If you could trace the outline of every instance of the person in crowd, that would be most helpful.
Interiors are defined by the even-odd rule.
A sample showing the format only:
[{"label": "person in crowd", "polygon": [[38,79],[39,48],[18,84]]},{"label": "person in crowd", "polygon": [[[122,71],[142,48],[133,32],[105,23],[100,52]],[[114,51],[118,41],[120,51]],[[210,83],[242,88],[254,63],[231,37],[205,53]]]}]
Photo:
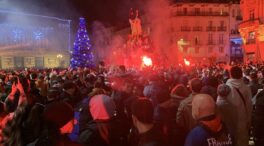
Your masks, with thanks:
[{"label": "person in crowd", "polygon": [[85,145],[94,146],[117,146],[121,145],[118,142],[119,137],[117,127],[120,125],[116,125],[114,121],[114,118],[116,110],[116,106],[112,98],[106,95],[100,94],[92,97],[88,103],[89,111],[91,115],[92,119],[86,123],[85,128],[79,127],[83,130],[81,132],[80,130],[79,141],[79,142]]},{"label": "person in crowd", "polygon": [[250,73],[250,81],[249,86],[251,90],[252,96],[253,97],[257,94],[259,89],[263,89],[263,87],[259,82],[258,75],[257,77],[257,72],[254,71]]},{"label": "person in crowd", "polygon": [[204,84],[201,90],[201,93],[208,94],[212,96],[215,101],[216,101],[217,97],[217,89],[216,89],[218,85],[218,84],[217,80],[218,81],[216,77],[209,76],[209,77],[204,78],[203,83]]},{"label": "person in crowd", "polygon": [[254,119],[253,126],[254,124],[253,128],[253,131],[255,139],[255,146],[260,146],[264,145],[264,90],[261,91],[256,95],[256,99],[254,115],[253,114]]},{"label": "person in crowd", "polygon": [[64,83],[62,87],[62,91],[63,91],[61,95],[60,96],[61,100],[65,101],[72,105],[74,108],[83,98],[83,96],[79,90],[78,86],[74,83],[72,81],[68,81]]},{"label": "person in crowd", "polygon": [[191,105],[194,96],[199,93],[202,87],[202,83],[200,79],[196,78],[193,78],[189,83],[190,88],[191,92],[191,94],[186,99],[182,100],[178,109],[176,118],[176,122],[177,124],[182,130],[181,132],[185,135],[190,132],[191,129],[195,126],[196,122],[193,118],[192,115],[192,103]]},{"label": "person in crowd", "polygon": [[165,142],[164,137],[162,134],[162,130],[155,126],[154,122],[153,121],[154,108],[152,102],[148,99],[144,97],[143,97],[134,101],[134,102],[131,107],[133,123],[137,130],[139,134],[139,140],[137,146],[166,146],[166,140]]},{"label": "person in crowd", "polygon": [[252,96],[250,88],[243,82],[242,78],[243,74],[241,68],[237,66],[233,66],[230,70],[231,79],[229,79],[226,83],[231,89],[231,91],[227,98],[230,102],[236,108],[232,109],[237,112],[238,115],[236,120],[237,124],[235,131],[234,137],[236,141],[234,145],[241,146],[248,146],[249,136],[249,131],[251,127],[251,121],[252,105],[251,100]]},{"label": "person in crowd", "polygon": [[207,94],[198,94],[194,96],[192,103],[192,115],[194,119],[198,122],[198,125],[193,129],[191,131],[188,135],[185,142],[185,146],[209,146],[216,145],[233,146],[233,141],[232,136],[228,131],[226,127],[221,122],[221,120],[217,114],[216,110],[216,106],[215,102],[211,96]]},{"label": "person in crowd", "polygon": [[237,124],[237,110],[236,112],[234,105],[230,103],[229,99],[227,99],[229,94],[230,94],[231,90],[231,89],[228,85],[222,84],[220,85],[219,85],[217,90],[218,96],[216,103],[219,114],[222,120],[228,129],[231,134],[234,135],[235,133],[236,128]]},{"label": "person in crowd", "polygon": [[171,98],[171,107],[175,112],[175,118],[174,116],[171,120],[175,121],[174,122],[174,128],[175,128],[173,132],[176,136],[174,137],[175,141],[175,144],[173,145],[184,145],[185,137],[185,135],[180,132],[180,131],[184,130],[177,124],[176,119],[176,115],[181,102],[189,96],[189,92],[186,87],[182,84],[178,84],[172,89],[170,94]]}]

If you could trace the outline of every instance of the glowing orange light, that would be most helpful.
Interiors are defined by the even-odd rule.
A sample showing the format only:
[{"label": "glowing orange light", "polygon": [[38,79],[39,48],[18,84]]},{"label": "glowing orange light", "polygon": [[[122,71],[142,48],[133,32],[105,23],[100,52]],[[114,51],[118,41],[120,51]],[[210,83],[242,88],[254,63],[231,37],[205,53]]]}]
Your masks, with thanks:
[{"label": "glowing orange light", "polygon": [[152,66],[152,59],[146,56],[143,56],[142,60],[144,65],[147,66]]},{"label": "glowing orange light", "polygon": [[186,66],[190,66],[190,61],[188,61],[188,60],[184,58],[184,62]]}]

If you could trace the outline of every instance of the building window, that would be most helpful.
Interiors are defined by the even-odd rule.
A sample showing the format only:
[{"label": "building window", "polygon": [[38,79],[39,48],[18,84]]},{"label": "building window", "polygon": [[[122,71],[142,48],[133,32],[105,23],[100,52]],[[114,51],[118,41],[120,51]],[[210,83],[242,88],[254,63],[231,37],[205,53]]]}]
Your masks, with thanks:
[{"label": "building window", "polygon": [[183,14],[186,15],[187,15],[188,11],[187,12],[187,8],[183,8]]},{"label": "building window", "polygon": [[220,15],[223,15],[223,9],[221,7],[220,11]]},{"label": "building window", "polygon": [[198,45],[199,43],[198,36],[196,36],[194,42],[195,40],[195,45]]},{"label": "building window", "polygon": [[254,20],[255,18],[254,19],[255,15],[254,14],[254,10],[250,10],[249,14],[250,14],[249,18],[250,20]]},{"label": "building window", "polygon": [[232,17],[235,17],[235,9],[232,9]]},{"label": "building window", "polygon": [[213,21],[209,21],[209,27],[212,27],[213,25]]},{"label": "building window", "polygon": [[219,34],[219,44],[224,44],[224,34]]},{"label": "building window", "polygon": [[211,45],[213,44],[213,34],[211,33],[209,33],[208,38],[208,44]]},{"label": "building window", "polygon": [[213,47],[209,47],[208,52],[211,53],[213,52]]},{"label": "building window", "polygon": [[200,15],[200,8],[195,8],[195,15]]},{"label": "building window", "polygon": [[224,21],[220,21],[220,26],[223,27],[224,27]]},{"label": "building window", "polygon": [[241,13],[240,9],[237,9],[237,16],[241,16]]},{"label": "building window", "polygon": [[255,32],[249,32],[248,41],[247,39],[247,44],[255,44],[256,43],[256,39]]},{"label": "building window", "polygon": [[220,53],[224,53],[224,47],[220,47],[219,50]]},{"label": "building window", "polygon": [[255,32],[253,31],[254,32],[249,32],[249,39],[255,39]]},{"label": "building window", "polygon": [[200,48],[198,47],[196,47],[195,50],[195,54],[199,54],[199,52]]},{"label": "building window", "polygon": [[212,8],[209,8],[209,14],[210,14],[214,13],[212,12]]}]

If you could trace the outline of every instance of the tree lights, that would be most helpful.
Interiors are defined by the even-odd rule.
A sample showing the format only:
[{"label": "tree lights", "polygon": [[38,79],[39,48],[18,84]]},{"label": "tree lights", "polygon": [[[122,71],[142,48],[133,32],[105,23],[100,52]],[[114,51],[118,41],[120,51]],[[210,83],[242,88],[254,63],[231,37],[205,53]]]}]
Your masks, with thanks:
[{"label": "tree lights", "polygon": [[91,46],[89,37],[87,33],[86,27],[86,23],[84,18],[80,18],[79,28],[77,34],[77,36],[74,43],[74,47],[72,51],[71,52],[71,62],[70,60],[71,67],[75,68],[78,67],[92,67],[95,65],[95,61],[94,56],[92,50],[92,46]]}]

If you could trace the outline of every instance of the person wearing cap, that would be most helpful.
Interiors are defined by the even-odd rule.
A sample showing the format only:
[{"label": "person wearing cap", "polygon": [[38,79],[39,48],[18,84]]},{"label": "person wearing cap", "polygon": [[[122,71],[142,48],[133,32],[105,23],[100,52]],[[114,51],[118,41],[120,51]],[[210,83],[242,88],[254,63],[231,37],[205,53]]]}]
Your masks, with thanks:
[{"label": "person wearing cap", "polygon": [[144,97],[140,98],[139,98],[132,103],[131,109],[132,115],[132,119],[133,123],[137,130],[139,134],[139,137],[138,146],[166,146],[166,140],[165,142],[164,137],[162,134],[162,130],[161,130],[156,126],[154,124],[153,120],[154,112],[154,108],[152,102],[148,99]]},{"label": "person wearing cap", "polygon": [[235,107],[231,110],[237,111],[236,126],[234,137],[236,141],[235,145],[238,146],[248,146],[249,137],[249,133],[251,126],[251,122],[252,116],[251,118],[252,112],[252,103],[251,98],[252,100],[252,94],[250,88],[244,83],[242,79],[243,74],[241,68],[237,66],[235,66],[230,69],[231,80],[230,78],[226,83],[231,89],[231,91],[227,98],[230,103]]},{"label": "person wearing cap", "polygon": [[233,146],[233,140],[232,136],[228,131],[226,127],[221,122],[221,120],[216,111],[216,106],[215,102],[211,96],[207,94],[198,94],[194,96],[192,103],[192,115],[194,119],[198,122],[198,125],[193,129],[191,131],[188,135],[185,142],[185,146],[219,146],[217,145],[226,146]]}]

